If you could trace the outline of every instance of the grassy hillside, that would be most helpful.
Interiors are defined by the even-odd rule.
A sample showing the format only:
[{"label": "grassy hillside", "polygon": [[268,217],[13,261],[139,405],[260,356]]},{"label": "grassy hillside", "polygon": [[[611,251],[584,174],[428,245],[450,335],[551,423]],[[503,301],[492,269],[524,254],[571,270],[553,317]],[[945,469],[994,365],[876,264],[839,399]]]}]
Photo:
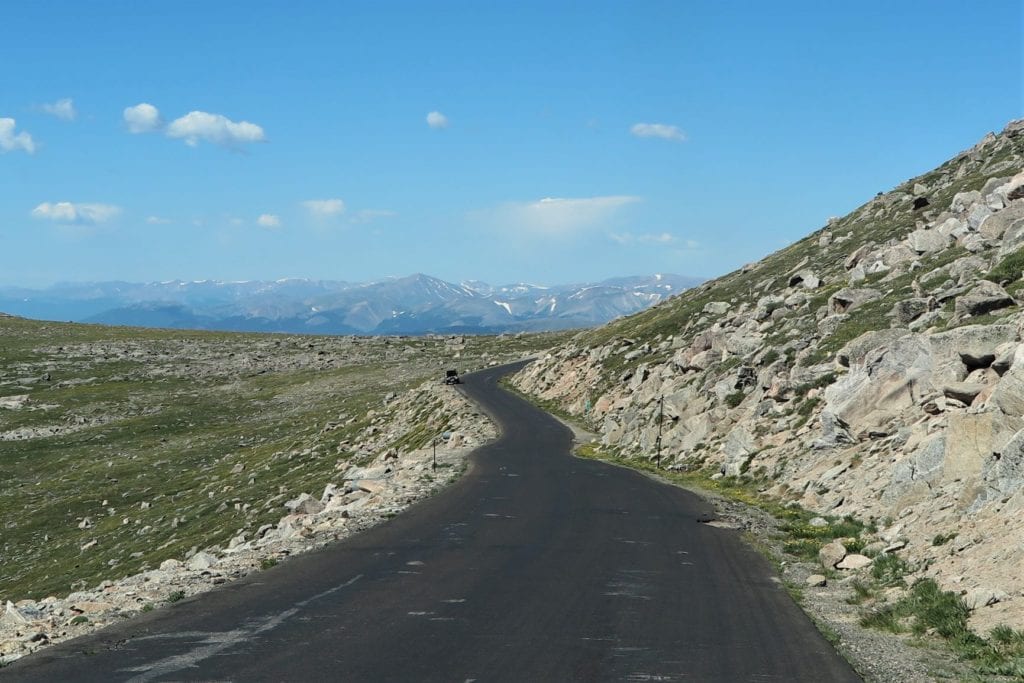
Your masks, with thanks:
[{"label": "grassy hillside", "polygon": [[168,331],[47,323],[0,317],[0,407],[0,457],[0,599],[41,598],[155,567],[164,559],[183,556],[189,549],[223,543],[242,530],[252,531],[281,517],[283,502],[306,490],[317,495],[338,469],[374,457],[385,444],[360,443],[357,437],[384,406],[386,396],[440,375],[445,367],[479,367],[493,358],[521,355],[557,342],[558,335],[465,338],[463,345],[441,338],[332,338]]}]

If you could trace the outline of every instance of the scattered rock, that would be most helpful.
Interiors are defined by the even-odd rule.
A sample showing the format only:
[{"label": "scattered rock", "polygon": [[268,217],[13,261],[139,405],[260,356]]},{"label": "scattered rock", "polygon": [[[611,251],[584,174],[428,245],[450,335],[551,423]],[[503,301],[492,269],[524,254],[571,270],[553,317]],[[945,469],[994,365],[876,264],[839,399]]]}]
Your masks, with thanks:
[{"label": "scattered rock", "polygon": [[860,554],[850,554],[845,556],[842,560],[835,565],[836,568],[843,570],[857,570],[868,566],[872,563],[872,559]]}]

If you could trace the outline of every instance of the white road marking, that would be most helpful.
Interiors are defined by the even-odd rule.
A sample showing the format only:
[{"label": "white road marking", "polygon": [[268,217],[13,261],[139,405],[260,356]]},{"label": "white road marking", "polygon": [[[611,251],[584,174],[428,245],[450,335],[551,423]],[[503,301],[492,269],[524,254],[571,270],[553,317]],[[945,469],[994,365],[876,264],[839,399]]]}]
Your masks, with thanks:
[{"label": "white road marking", "polygon": [[142,637],[137,640],[172,640],[184,638],[199,638],[201,643],[189,651],[150,663],[120,670],[139,674],[128,679],[128,683],[145,683],[159,677],[189,668],[197,667],[198,663],[224,652],[280,625],[311,603],[352,585],[363,577],[358,575],[348,581],[297,603],[294,607],[262,619],[250,620],[245,628],[222,632],[181,632]]}]

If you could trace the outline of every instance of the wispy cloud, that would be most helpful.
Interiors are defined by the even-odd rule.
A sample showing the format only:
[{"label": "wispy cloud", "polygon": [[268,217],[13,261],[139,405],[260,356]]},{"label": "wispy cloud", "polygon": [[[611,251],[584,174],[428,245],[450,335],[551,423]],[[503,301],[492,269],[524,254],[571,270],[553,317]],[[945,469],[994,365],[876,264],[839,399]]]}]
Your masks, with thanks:
[{"label": "wispy cloud", "polygon": [[657,138],[681,142],[686,140],[686,136],[684,132],[675,125],[656,123],[637,123],[632,126],[630,130],[631,134],[637,137],[646,138]]},{"label": "wispy cloud", "polygon": [[199,111],[193,111],[173,121],[167,126],[166,135],[171,138],[181,139],[191,146],[195,146],[202,140],[225,147],[237,147],[243,144],[265,142],[266,138],[263,128],[258,125],[245,121],[235,122],[222,115]]},{"label": "wispy cloud", "polygon": [[438,111],[431,111],[426,116],[426,121],[429,127],[436,129],[440,129],[447,128],[449,124],[449,119],[445,115]]},{"label": "wispy cloud", "polygon": [[72,98],[64,98],[52,103],[40,105],[40,109],[45,112],[65,121],[74,121],[77,117],[77,111],[74,106]]},{"label": "wispy cloud", "polygon": [[278,228],[283,224],[279,216],[271,214],[261,214],[257,219],[257,224],[262,227],[270,229],[274,229]]},{"label": "wispy cloud", "polygon": [[640,197],[625,195],[613,195],[584,198],[546,198],[531,202],[514,202],[503,204],[491,210],[472,214],[471,218],[482,219],[500,229],[520,233],[525,232],[547,236],[569,236],[589,229],[605,227],[623,207],[641,201]]},{"label": "wispy cloud", "polygon": [[363,209],[354,213],[350,218],[350,222],[360,224],[370,223],[377,220],[391,218],[399,215],[395,211],[380,209]]},{"label": "wispy cloud", "polygon": [[95,225],[106,222],[118,215],[121,211],[120,207],[114,205],[89,203],[55,202],[57,203],[44,202],[35,207],[31,212],[32,218],[68,225]]},{"label": "wispy cloud", "polygon": [[677,249],[695,249],[699,246],[698,242],[688,239],[681,239],[667,232],[651,233],[614,232],[608,234],[609,239],[623,246],[643,245],[650,246],[671,246]]},{"label": "wispy cloud", "polygon": [[123,119],[130,133],[137,134],[151,132],[159,130],[163,124],[159,111],[156,107],[148,103],[139,103],[139,104],[125,108],[123,112]]},{"label": "wispy cloud", "polygon": [[329,199],[314,199],[303,201],[301,206],[305,207],[310,214],[317,218],[330,218],[342,214],[345,210],[345,205],[342,199],[331,198]]},{"label": "wispy cloud", "polygon": [[36,145],[31,135],[24,131],[15,133],[16,127],[16,120],[12,118],[0,118],[0,152],[4,153],[17,150],[21,150],[31,154],[35,153]]},{"label": "wispy cloud", "polygon": [[146,223],[152,225],[159,225],[170,224],[172,221],[169,219],[153,215],[146,217]]}]

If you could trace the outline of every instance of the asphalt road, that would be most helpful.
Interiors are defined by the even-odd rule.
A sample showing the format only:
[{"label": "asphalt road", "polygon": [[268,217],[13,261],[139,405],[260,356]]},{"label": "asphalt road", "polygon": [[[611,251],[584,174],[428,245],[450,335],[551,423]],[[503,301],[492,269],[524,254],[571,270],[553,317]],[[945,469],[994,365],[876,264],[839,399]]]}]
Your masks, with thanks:
[{"label": "asphalt road", "polygon": [[766,561],[730,531],[697,522],[710,508],[698,497],[631,471],[569,456],[571,433],[555,419],[495,386],[503,368],[468,375],[462,389],[501,424],[502,437],[473,454],[471,470],[452,487],[381,526],[323,550],[297,557],[275,568],[83,638],[43,650],[0,671],[0,679],[26,681],[517,681],[805,681],[817,683],[860,681],[789,598]]}]

